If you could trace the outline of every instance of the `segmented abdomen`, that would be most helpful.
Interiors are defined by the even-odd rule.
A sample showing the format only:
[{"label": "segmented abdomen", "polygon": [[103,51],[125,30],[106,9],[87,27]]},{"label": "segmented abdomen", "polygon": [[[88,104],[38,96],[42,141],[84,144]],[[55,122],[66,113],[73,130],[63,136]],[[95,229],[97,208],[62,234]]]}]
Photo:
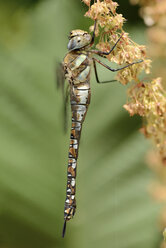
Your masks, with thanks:
[{"label": "segmented abdomen", "polygon": [[87,83],[82,83],[75,85],[71,88],[70,96],[72,115],[72,121],[71,134],[70,141],[69,154],[68,161],[67,182],[67,188],[65,204],[64,219],[66,220],[70,220],[74,215],[76,207],[75,193],[76,189],[76,176],[77,160],[78,156],[79,142],[81,134],[82,124],[85,118],[90,100],[90,95],[91,95],[89,82],[85,82]]}]

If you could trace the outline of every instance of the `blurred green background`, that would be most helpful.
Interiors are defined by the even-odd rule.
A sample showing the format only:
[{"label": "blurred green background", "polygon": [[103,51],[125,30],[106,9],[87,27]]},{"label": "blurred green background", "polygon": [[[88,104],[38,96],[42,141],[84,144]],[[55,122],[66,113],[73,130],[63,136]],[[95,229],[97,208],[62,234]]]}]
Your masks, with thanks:
[{"label": "blurred green background", "polygon": [[[87,7],[79,0],[47,0],[43,1],[27,0],[0,0],[0,142],[1,146],[0,153],[0,248],[79,248],[107,247],[116,248],[158,248],[162,237],[158,230],[158,219],[160,207],[150,196],[148,189],[155,177],[144,162],[147,150],[150,145],[138,131],[141,126],[141,120],[136,117],[130,117],[122,107],[126,100],[126,88],[118,83],[103,85],[98,85],[92,72],[92,100],[83,129],[80,148],[77,178],[77,211],[74,219],[68,223],[66,237],[62,239],[63,214],[65,195],[67,162],[70,128],[65,135],[63,131],[62,94],[55,89],[55,62],[62,60],[67,50],[68,35],[70,30],[78,28],[87,30],[92,22],[83,16]],[[119,10],[128,20],[127,30],[135,41],[141,44],[146,43],[145,28],[138,16],[138,8],[129,5],[128,1],[121,0]],[[98,68],[100,79],[105,80],[113,76],[110,72],[99,66]]]}]

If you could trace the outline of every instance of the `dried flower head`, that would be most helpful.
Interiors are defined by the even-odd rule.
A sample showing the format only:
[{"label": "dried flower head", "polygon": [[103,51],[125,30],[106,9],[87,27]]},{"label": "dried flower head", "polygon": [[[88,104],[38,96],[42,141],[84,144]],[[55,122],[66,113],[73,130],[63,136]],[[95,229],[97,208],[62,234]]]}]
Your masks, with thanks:
[{"label": "dried flower head", "polygon": [[131,116],[135,114],[139,114],[141,116],[145,118],[145,125],[142,130],[144,132],[145,136],[152,139],[156,145],[160,154],[164,162],[166,159],[166,93],[163,88],[161,84],[161,78],[157,78],[151,82],[143,82],[133,86],[129,88],[128,95],[129,96],[128,103],[124,105],[124,108],[129,112]]},{"label": "dried flower head", "polygon": [[166,242],[166,227],[163,232],[164,239]]},{"label": "dried flower head", "polygon": [[[111,0],[96,0],[89,8],[85,15],[93,20],[97,20],[96,36],[100,34],[99,38],[99,42],[96,46],[98,50],[108,52],[114,45],[121,36],[120,42],[116,46],[112,53],[106,56],[109,61],[117,63],[119,65],[125,65],[130,64],[136,61],[142,60],[144,61],[119,71],[115,78],[123,84],[126,84],[133,80],[136,84],[128,89],[128,103],[123,106],[131,115],[138,114],[145,118],[145,125],[142,130],[146,137],[151,138],[156,145],[161,155],[163,162],[166,161],[166,93],[162,87],[161,82],[161,78],[157,78],[151,82],[144,82],[139,80],[139,74],[143,71],[150,74],[150,65],[151,61],[146,58],[146,50],[145,46],[137,44],[130,39],[128,33],[124,32],[123,27],[126,18],[116,12],[118,5],[117,3]],[[159,1],[155,0],[143,1],[140,0],[141,4],[152,6],[158,4]],[[93,32],[93,26],[89,29]]]},{"label": "dried flower head", "polygon": [[87,6],[91,6],[90,5],[91,0],[82,0]]},{"label": "dried flower head", "polygon": [[142,7],[140,11],[140,13],[143,18],[145,23],[149,26],[153,25],[153,24],[158,22],[161,17],[166,14],[166,1],[164,0],[141,0],[133,1],[135,0],[131,0],[129,1],[133,4],[138,4]]},{"label": "dried flower head", "polygon": [[[166,92],[163,88],[161,82],[161,78],[157,78],[149,82],[144,82],[139,79],[139,74],[143,71],[150,74],[150,67],[151,61],[146,58],[146,50],[145,46],[134,43],[130,38],[128,33],[124,32],[123,27],[126,18],[116,12],[118,5],[117,3],[110,0],[96,0],[91,7],[89,3],[89,9],[85,15],[93,20],[97,20],[96,36],[99,36],[99,42],[96,46],[97,49],[101,51],[108,52],[115,44],[121,36],[120,42],[116,46],[112,53],[106,56],[109,61],[114,62],[119,65],[125,65],[130,64],[136,61],[143,60],[142,63],[135,64],[118,72],[115,78],[123,84],[126,84],[133,80],[135,83],[128,90],[128,100],[124,107],[130,114],[132,116],[137,114],[144,118],[144,125],[141,129],[141,131],[146,137],[151,139],[157,148],[157,156],[155,152],[155,159],[153,158],[153,163],[156,158],[161,166],[153,166],[160,177],[161,182],[154,185],[151,188],[154,197],[159,201],[166,202],[166,167],[163,167],[163,164],[166,165]],[[160,52],[162,56],[166,56],[166,37],[165,33],[166,27],[166,0],[130,0],[134,5],[139,3],[142,7],[141,14],[146,24],[150,26],[157,22],[157,27],[154,27],[149,30],[149,36],[153,42],[152,43],[151,53],[155,54]],[[163,220],[162,229],[166,224],[166,218],[162,218]],[[94,26],[91,26],[89,31],[93,31]],[[166,239],[166,230],[164,230],[163,234]]]},{"label": "dried flower head", "polygon": [[[149,40],[149,49],[151,56],[155,57],[155,61],[156,61],[162,58],[162,62],[158,63],[153,70],[153,73],[160,73],[164,79],[166,78],[165,65],[164,61],[166,56],[166,0],[138,0],[135,4],[139,3],[141,7],[140,13],[146,25],[149,26],[147,32]],[[155,138],[159,153],[156,151],[151,152],[148,163],[152,170],[157,174],[158,182],[154,183],[151,188],[151,193],[156,200],[161,202],[163,207],[163,203],[166,203],[166,165],[166,158],[165,153],[166,155],[166,136],[165,131],[166,127],[165,108],[165,100],[166,94],[163,90],[159,93],[161,94],[160,101],[158,105],[163,107],[161,112],[165,111],[157,119],[155,115],[153,122],[155,126],[154,131]],[[160,215],[160,222],[161,230],[165,229],[163,233],[165,241],[166,241],[166,229],[163,228],[166,227],[166,207],[164,207]],[[163,241],[160,247],[164,248],[166,247],[166,243]],[[157,125],[155,125],[156,121],[157,121]],[[158,124],[158,129],[156,127]]]},{"label": "dried flower head", "polygon": [[140,10],[140,14],[144,21],[147,26],[154,26],[148,29],[148,36],[150,40],[150,52],[151,56],[160,57],[166,57],[166,31],[165,33],[166,27],[166,1],[164,0],[136,0],[138,1],[129,0],[134,4],[138,4],[141,6]]},{"label": "dried flower head", "polygon": [[[117,45],[113,52],[107,56],[106,56],[109,61],[117,63],[119,65],[126,65],[138,61],[143,60],[143,62],[134,65],[122,70],[117,73],[116,79],[123,84],[126,84],[134,79],[138,83],[138,77],[141,71],[145,70],[146,73],[149,73],[150,69],[150,60],[146,60],[146,50],[145,46],[141,46],[132,41],[129,37],[128,33],[124,32],[123,27],[124,21],[125,23],[125,18],[120,14],[116,12],[118,5],[117,3],[111,0],[97,0],[88,10],[85,15],[93,20],[97,20],[96,35],[97,37],[100,33],[99,42],[96,46],[97,50],[108,52],[113,46],[119,38],[121,36],[120,42]],[[90,31],[93,31],[94,26],[90,26]]]}]

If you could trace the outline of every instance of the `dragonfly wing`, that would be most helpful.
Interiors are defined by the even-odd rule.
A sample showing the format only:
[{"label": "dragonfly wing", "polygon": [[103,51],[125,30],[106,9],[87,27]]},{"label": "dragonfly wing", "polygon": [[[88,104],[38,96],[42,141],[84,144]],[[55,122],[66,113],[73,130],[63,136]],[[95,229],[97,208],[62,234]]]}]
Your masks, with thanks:
[{"label": "dragonfly wing", "polygon": [[56,68],[56,82],[58,90],[60,88],[62,92],[63,96],[64,94],[64,90],[65,76],[64,68],[62,63],[57,63]]},{"label": "dragonfly wing", "polygon": [[65,75],[64,68],[62,63],[57,63],[56,68],[56,81],[57,89],[60,89],[62,93],[63,99],[63,115],[64,129],[65,133],[67,132],[68,122],[68,107],[69,103],[68,105],[69,99],[69,83],[66,88],[65,90]]},{"label": "dragonfly wing", "polygon": [[68,124],[68,116],[69,118],[68,114],[69,102],[69,92],[70,94],[69,87],[69,83],[66,88],[66,91],[64,95],[64,128],[65,134],[67,132]]}]

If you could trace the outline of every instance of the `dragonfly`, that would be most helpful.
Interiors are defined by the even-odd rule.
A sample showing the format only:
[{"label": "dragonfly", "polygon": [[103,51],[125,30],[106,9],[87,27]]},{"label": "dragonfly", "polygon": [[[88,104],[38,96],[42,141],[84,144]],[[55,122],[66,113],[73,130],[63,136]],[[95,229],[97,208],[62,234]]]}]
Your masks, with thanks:
[{"label": "dragonfly", "polygon": [[78,155],[82,126],[86,116],[90,102],[91,96],[90,79],[92,65],[93,66],[97,83],[104,83],[113,82],[117,80],[100,81],[98,76],[96,62],[98,63],[112,72],[116,72],[122,70],[135,64],[143,62],[143,60],[141,60],[131,63],[120,68],[114,69],[104,63],[93,56],[96,55],[106,58],[107,55],[111,54],[119,42],[123,35],[123,32],[111,49],[107,52],[91,49],[94,44],[95,40],[95,35],[96,25],[97,21],[95,19],[94,26],[94,30],[92,36],[87,32],[79,29],[71,31],[69,37],[68,47],[68,52],[64,58],[63,62],[58,66],[57,73],[57,80],[58,86],[64,89],[64,83],[67,79],[68,84],[64,99],[65,103],[65,113],[66,111],[66,105],[69,94],[70,96],[70,101],[72,117],[71,125],[70,140],[69,151],[68,156],[67,179],[66,197],[65,201],[64,212],[64,223],[63,227],[62,236],[63,238],[65,235],[66,227],[66,223],[74,217],[76,210],[76,200],[75,196],[76,192],[76,174]]}]

